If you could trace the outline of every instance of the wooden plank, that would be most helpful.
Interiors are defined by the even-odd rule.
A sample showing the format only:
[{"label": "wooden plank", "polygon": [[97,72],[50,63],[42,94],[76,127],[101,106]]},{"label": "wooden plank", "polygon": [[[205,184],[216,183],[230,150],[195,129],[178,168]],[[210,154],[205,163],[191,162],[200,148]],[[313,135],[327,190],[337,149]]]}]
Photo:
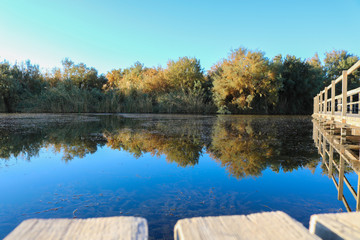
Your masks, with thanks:
[{"label": "wooden plank", "polygon": [[217,239],[226,240],[234,240],[251,239],[255,240],[276,239],[283,240],[300,239],[321,239],[311,233],[300,223],[293,219],[283,212],[278,211],[276,212],[269,212],[257,213],[249,215],[222,216],[216,217],[199,217],[179,220],[175,226],[174,233],[175,240],[188,240],[192,239],[203,240],[213,240]]},{"label": "wooden plank", "polygon": [[331,176],[332,176],[333,172],[333,163],[334,159],[333,155],[334,151],[333,146],[334,145],[330,144],[330,151],[329,160],[329,164],[328,175]]},{"label": "wooden plank", "polygon": [[351,136],[346,136],[347,140],[351,140],[349,141],[360,143],[360,136],[350,135]]},{"label": "wooden plank", "polygon": [[84,239],[91,240],[96,239],[139,240],[148,239],[147,219],[135,217],[109,217],[107,218],[72,219],[35,219],[25,220],[6,237],[5,240],[27,239],[48,240],[55,240]]},{"label": "wooden plank", "polygon": [[346,148],[353,150],[359,150],[360,149],[360,145],[352,145],[348,144],[347,146],[346,144]]},{"label": "wooden plank", "polygon": [[351,209],[345,197],[346,196],[343,196],[341,201],[342,201],[345,207],[348,212],[351,212]]},{"label": "wooden plank", "polygon": [[358,181],[357,190],[356,205],[356,211],[360,211],[360,174],[358,173],[357,172],[358,176]]},{"label": "wooden plank", "polygon": [[357,94],[360,92],[360,87],[355,89],[354,89],[347,92],[347,95],[350,96]]},{"label": "wooden plank", "polygon": [[324,96],[325,94],[324,99],[325,97],[324,101],[325,109],[324,108],[324,113],[327,114],[327,110],[328,96],[328,89],[329,88],[325,87],[325,92]]},{"label": "wooden plank", "polygon": [[335,84],[340,82],[341,81],[343,76],[342,75],[340,76],[335,80]]},{"label": "wooden plank", "polygon": [[[336,80],[332,80],[334,81],[334,85],[335,84],[339,83],[342,79],[342,76],[339,76]],[[327,86],[328,88],[332,87],[332,84],[331,84]]]},{"label": "wooden plank", "polygon": [[323,95],[321,91],[320,93],[320,111],[319,112],[323,113]]},{"label": "wooden plank", "polygon": [[344,177],[344,181],[346,184],[349,190],[356,200],[357,197],[357,194],[347,178],[346,177],[345,175]]},{"label": "wooden plank", "polygon": [[354,212],[350,213],[325,214],[312,215],[310,221],[310,226],[309,228],[310,232],[317,235],[323,239],[327,239],[331,240],[336,239],[360,239],[360,212]]},{"label": "wooden plank", "polygon": [[333,115],[335,112],[335,81],[332,81],[331,86],[331,114]]},{"label": "wooden plank", "polygon": [[347,112],[347,88],[348,84],[347,79],[347,72],[348,71],[344,70],[342,72],[343,81],[342,82],[342,112],[341,116],[344,117],[346,116]]},{"label": "wooden plank", "polygon": [[348,74],[350,74],[358,68],[360,67],[360,59],[358,62],[354,64],[351,68],[348,69]]}]

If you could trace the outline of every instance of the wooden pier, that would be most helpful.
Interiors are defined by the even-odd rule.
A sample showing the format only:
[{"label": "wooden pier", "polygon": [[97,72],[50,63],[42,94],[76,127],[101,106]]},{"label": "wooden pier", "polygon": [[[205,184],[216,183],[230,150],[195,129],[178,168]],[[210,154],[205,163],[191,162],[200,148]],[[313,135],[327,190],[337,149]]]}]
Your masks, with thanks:
[{"label": "wooden pier", "polygon": [[94,240],[144,240],[148,239],[148,228],[146,219],[137,217],[110,217],[106,218],[73,219],[31,219],[23,221],[20,225],[5,238],[7,240],[53,240],[71,240],[75,239]]},{"label": "wooden pier", "polygon": [[339,240],[341,239],[350,240],[360,239],[360,215],[359,211],[354,213],[346,213],[328,214],[324,214],[312,215],[310,221],[310,228],[309,226],[310,233],[315,234],[322,239],[327,240]]},{"label": "wooden pier", "polygon": [[312,234],[301,224],[283,212],[278,211],[276,212],[266,212],[247,215],[226,216],[212,217],[202,217],[185,219],[179,220],[175,226],[174,234],[175,240],[190,240],[194,239],[199,240],[235,239],[240,240],[245,240],[249,239],[256,240],[282,240],[315,239],[319,240],[320,238]]},{"label": "wooden pier", "polygon": [[[348,76],[351,75],[354,71],[360,67],[360,60],[349,69],[343,71],[341,76],[331,82],[332,83],[314,97],[314,104],[313,117],[319,120],[321,119],[333,121],[350,125],[360,127],[360,113],[359,109],[360,99],[360,87],[348,91]],[[336,94],[338,84],[341,84],[341,94]]]},{"label": "wooden pier", "polygon": [[[360,212],[350,213],[322,214],[311,216],[309,231],[301,224],[283,212],[277,211],[275,212],[266,212],[244,215],[209,217],[201,217],[182,219],[176,223],[174,231],[174,240],[181,240],[277,240],[308,239],[314,240],[327,239],[331,240],[340,239],[360,239]],[[7,240],[19,239],[26,240],[68,240],[83,239],[90,240],[94,239],[119,240],[148,240],[148,229],[147,222],[144,218],[134,217],[109,217],[107,218],[73,219],[30,219],[23,222],[4,239]]]}]

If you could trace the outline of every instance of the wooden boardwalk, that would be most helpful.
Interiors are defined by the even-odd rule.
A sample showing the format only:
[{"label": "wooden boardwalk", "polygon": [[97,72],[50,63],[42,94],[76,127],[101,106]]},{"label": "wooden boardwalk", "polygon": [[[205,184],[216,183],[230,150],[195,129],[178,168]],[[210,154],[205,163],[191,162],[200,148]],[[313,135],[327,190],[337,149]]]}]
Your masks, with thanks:
[{"label": "wooden boardwalk", "polygon": [[72,219],[32,219],[24,221],[12,232],[4,239],[9,240],[34,240],[32,239],[41,240],[70,240],[74,239],[95,240],[144,240],[148,239],[148,233],[147,222],[144,218],[132,217],[109,217],[107,218]]},{"label": "wooden boardwalk", "polygon": [[[224,216],[212,217],[199,217],[179,220],[175,226],[174,231],[174,240],[243,240],[247,239],[252,240],[271,240],[314,239],[318,240],[323,239],[360,239],[360,212],[348,213],[326,214],[312,215],[310,223],[310,232],[301,224],[283,212],[278,211],[276,212],[266,212],[247,215]],[[148,240],[148,229],[146,219],[135,217],[110,217],[108,218],[72,219],[31,219],[23,222],[4,239],[11,240],[17,239],[28,240],[38,239],[42,240],[79,239],[91,240],[93,239]]]},{"label": "wooden boardwalk", "polygon": [[336,239],[351,239],[356,240],[360,239],[360,213],[355,212],[353,213],[347,213],[327,214],[323,214],[315,215],[311,216],[310,225],[309,229],[311,233],[317,235],[323,239],[335,240]]},{"label": "wooden boardwalk", "polygon": [[269,212],[257,213],[249,215],[226,216],[212,217],[202,217],[179,220],[175,226],[174,234],[175,240],[188,240],[192,239],[203,240],[213,240],[218,239],[231,240],[235,239],[240,240],[250,239],[257,240],[284,240],[307,239],[322,239],[315,235],[311,234],[302,224],[293,219],[283,212],[278,211],[276,212]]},{"label": "wooden boardwalk", "polygon": [[[348,90],[348,76],[360,67],[360,60],[349,69],[343,71],[341,76],[335,80],[332,81],[331,84],[314,97],[314,104],[313,117],[317,119],[325,119],[348,124],[352,126],[360,127],[360,113],[359,109],[360,99],[360,87],[352,90]],[[341,84],[341,93],[336,96],[337,84]]]}]

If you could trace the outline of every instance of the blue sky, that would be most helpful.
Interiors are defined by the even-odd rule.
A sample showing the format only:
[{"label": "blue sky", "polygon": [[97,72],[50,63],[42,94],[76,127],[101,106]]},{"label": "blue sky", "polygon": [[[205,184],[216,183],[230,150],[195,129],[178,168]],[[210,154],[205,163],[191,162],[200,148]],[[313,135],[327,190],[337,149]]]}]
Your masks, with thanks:
[{"label": "blue sky", "polygon": [[165,66],[168,60],[184,56],[199,58],[204,69],[208,71],[214,63],[227,56],[231,49],[243,47],[265,51],[267,57],[271,58],[280,53],[284,55],[289,54],[304,58],[312,57],[317,51],[322,59],[325,52],[335,49],[343,49],[360,56],[360,32],[358,26],[360,11],[360,0],[279,0],[197,1],[183,0],[179,1],[141,0],[136,1],[50,0],[0,0],[0,59],[7,59],[12,63],[28,59],[44,68],[50,68],[61,65],[61,60],[67,57],[76,62],[83,62],[98,69],[101,74],[115,68],[123,68],[131,66],[137,60],[149,67],[161,65]]}]

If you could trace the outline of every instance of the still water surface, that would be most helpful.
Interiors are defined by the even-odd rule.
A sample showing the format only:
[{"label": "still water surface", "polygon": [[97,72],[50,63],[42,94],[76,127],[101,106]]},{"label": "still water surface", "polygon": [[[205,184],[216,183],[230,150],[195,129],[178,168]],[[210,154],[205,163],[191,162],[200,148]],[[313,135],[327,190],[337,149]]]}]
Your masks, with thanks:
[{"label": "still water surface", "polygon": [[[29,218],[80,218],[118,216],[139,216],[148,219],[150,239],[172,239],[173,227],[178,219],[192,217],[243,214],[265,211],[282,210],[308,227],[310,215],[318,213],[346,211],[341,201],[337,201],[337,190],[324,171],[312,137],[313,126],[310,117],[304,116],[283,117],[275,116],[212,116],[123,114],[119,115],[0,115],[0,238],[4,237],[22,221]],[[357,175],[348,171],[347,176],[350,181],[357,181]]]}]

